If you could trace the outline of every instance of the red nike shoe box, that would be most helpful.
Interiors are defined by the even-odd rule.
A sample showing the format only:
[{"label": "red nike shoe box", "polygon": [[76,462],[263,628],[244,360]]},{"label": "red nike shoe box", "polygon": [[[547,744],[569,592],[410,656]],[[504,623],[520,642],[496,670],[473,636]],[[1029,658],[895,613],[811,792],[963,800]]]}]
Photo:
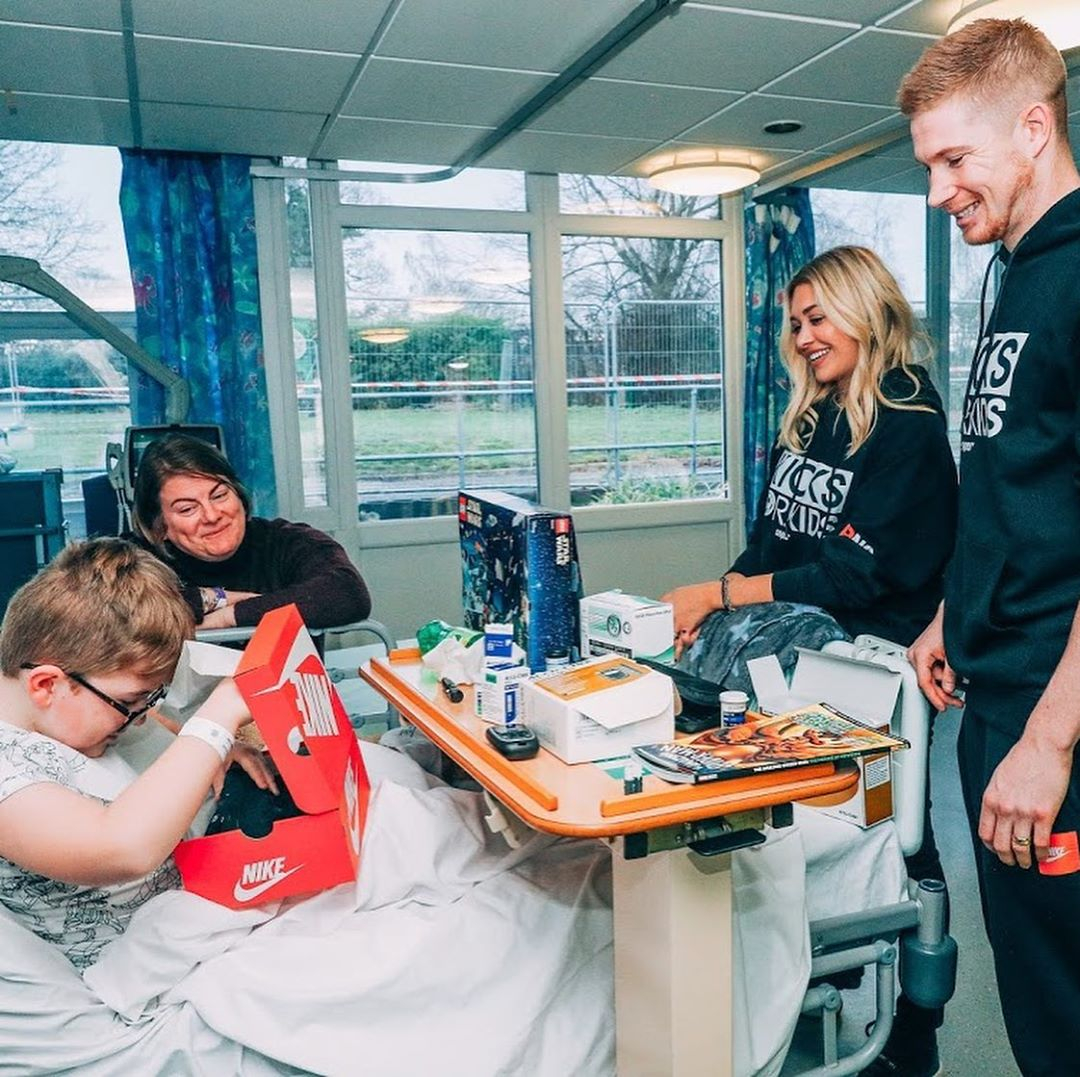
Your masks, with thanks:
[{"label": "red nike shoe box", "polygon": [[237,909],[319,891],[357,879],[370,787],[359,746],[343,706],[294,604],[266,613],[247,645],[234,677],[282,778],[302,815],[276,821],[268,835],[254,838],[237,829],[182,841],[173,853],[186,889],[215,902]]}]

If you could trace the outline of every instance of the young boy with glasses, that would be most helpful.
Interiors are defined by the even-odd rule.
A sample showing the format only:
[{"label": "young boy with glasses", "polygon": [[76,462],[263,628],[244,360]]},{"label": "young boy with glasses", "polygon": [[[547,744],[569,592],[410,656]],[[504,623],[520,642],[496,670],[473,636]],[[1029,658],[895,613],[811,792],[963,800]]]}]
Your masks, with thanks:
[{"label": "young boy with glasses", "polygon": [[[62,949],[76,967],[90,966],[107,943],[122,933],[135,910],[155,894],[180,884],[171,856],[233,752],[234,736],[250,715],[231,678],[224,679],[171,745],[139,776],[111,748],[126,726],[142,719],[163,696],[185,640],[193,635],[193,620],[173,571],[149,554],[120,539],[101,539],[70,546],[11,598],[0,631],[0,903],[25,926]],[[243,763],[259,786],[274,788],[269,771],[253,752]]]}]

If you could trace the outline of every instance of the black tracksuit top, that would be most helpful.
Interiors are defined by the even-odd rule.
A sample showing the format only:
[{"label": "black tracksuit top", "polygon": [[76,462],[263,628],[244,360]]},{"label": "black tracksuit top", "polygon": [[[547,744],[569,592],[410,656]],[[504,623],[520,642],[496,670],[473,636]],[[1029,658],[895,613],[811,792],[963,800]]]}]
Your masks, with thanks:
[{"label": "black tracksuit top", "polygon": [[956,506],[956,476],[940,398],[924,369],[911,368],[918,381],[917,393],[910,377],[898,368],[888,371],[881,384],[885,398],[920,404],[932,410],[903,410],[879,404],[876,423],[870,435],[854,455],[847,457],[851,436],[846,414],[830,397],[817,404],[818,424],[804,453],[796,454],[778,445],[772,455],[770,479],[763,494],[747,548],[734,563],[731,570],[747,575],[772,573],[774,599],[823,606],[852,636],[866,632],[907,645],[932,619],[942,595],[943,571],[953,548]]},{"label": "black tracksuit top", "polygon": [[1080,595],[1080,283],[1080,190],[1053,205],[1010,253],[998,251],[1005,267],[998,297],[980,334],[964,401],[961,434],[961,483],[958,539],[946,580],[945,639],[947,656],[956,670],[970,679],[971,698],[984,700],[1005,694],[1032,697],[1041,693],[1061,657]]}]

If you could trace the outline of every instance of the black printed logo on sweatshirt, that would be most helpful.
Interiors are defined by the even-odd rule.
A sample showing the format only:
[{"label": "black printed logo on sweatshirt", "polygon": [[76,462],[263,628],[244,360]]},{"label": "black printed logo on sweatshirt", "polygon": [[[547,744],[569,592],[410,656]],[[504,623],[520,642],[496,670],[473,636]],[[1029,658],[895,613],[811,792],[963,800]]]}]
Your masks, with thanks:
[{"label": "black printed logo on sweatshirt", "polygon": [[965,400],[961,427],[962,449],[966,452],[976,437],[992,438],[1000,433],[1003,427],[1017,365],[1029,335],[1025,333],[996,333],[981,340],[974,359]]},{"label": "black printed logo on sweatshirt", "polygon": [[778,529],[817,538],[834,532],[851,486],[853,475],[852,471],[831,466],[785,450],[781,455],[771,477],[765,505],[765,518],[774,522]]}]

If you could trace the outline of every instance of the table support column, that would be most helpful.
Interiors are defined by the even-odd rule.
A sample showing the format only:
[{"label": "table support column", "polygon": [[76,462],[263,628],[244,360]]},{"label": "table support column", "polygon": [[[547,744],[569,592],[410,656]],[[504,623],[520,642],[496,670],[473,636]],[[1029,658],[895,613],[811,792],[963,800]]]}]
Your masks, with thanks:
[{"label": "table support column", "polygon": [[732,1077],[732,981],[733,957],[731,855],[704,857],[685,849],[660,852],[637,859],[624,859],[622,839],[614,842],[614,929],[617,1077]]}]

